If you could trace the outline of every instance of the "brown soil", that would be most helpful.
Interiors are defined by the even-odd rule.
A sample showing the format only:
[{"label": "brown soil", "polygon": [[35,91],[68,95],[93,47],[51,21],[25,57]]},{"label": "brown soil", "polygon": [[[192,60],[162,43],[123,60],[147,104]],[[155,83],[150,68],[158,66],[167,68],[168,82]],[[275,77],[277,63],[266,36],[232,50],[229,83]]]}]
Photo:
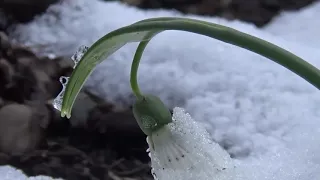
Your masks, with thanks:
[{"label": "brown soil", "polygon": [[0,139],[0,165],[11,165],[24,171],[28,176],[45,175],[68,180],[119,180],[127,177],[136,180],[149,180],[153,179],[150,173],[149,158],[146,152],[147,147],[146,138],[136,123],[130,108],[119,110],[107,103],[95,98],[96,104],[89,112],[89,118],[81,125],[72,126],[70,120],[60,117],[58,112],[51,105],[52,99],[59,93],[61,86],[58,80],[61,75],[70,75],[72,68],[71,60],[41,58],[36,56],[26,48],[10,43],[5,34],[1,32],[0,37],[0,119],[0,135],[3,134]]}]

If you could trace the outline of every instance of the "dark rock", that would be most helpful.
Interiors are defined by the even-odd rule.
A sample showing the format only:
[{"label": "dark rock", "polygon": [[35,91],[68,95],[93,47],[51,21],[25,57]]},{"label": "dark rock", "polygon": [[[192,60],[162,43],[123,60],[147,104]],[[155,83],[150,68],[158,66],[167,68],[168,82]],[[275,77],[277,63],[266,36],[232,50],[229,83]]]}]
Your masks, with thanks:
[{"label": "dark rock", "polygon": [[123,0],[123,2],[130,5],[137,6],[141,4],[142,4],[142,0]]},{"label": "dark rock", "polygon": [[24,105],[20,104],[10,104],[5,106],[0,109],[0,152],[11,154],[21,154],[35,150],[39,145],[43,136],[44,131],[41,125],[44,126],[47,124],[47,117],[40,115],[29,106]]},{"label": "dark rock", "polygon": [[1,58],[0,61],[0,84],[1,82],[2,86],[0,86],[0,95],[4,96],[3,95],[7,88],[11,86],[11,84],[13,81],[14,73],[14,69],[12,65],[7,61],[5,59]]},{"label": "dark rock", "polygon": [[4,31],[7,27],[8,21],[8,19],[3,11],[0,9],[0,31]]},{"label": "dark rock", "polygon": [[3,48],[0,49],[0,82],[2,82],[2,86],[0,86],[0,97],[1,95],[5,101],[12,101],[20,103],[24,103],[26,101],[41,101],[45,103],[48,99],[55,97],[61,90],[61,85],[58,78],[63,75],[70,75],[73,69],[71,64],[63,63],[66,60],[62,58],[55,59],[51,59],[44,57],[38,57],[29,49],[16,44],[11,43],[4,33],[0,33],[1,40],[0,42]]},{"label": "dark rock", "polygon": [[136,121],[134,117],[131,109],[116,112],[112,110],[112,106],[106,104],[95,107],[89,115],[88,124],[88,128],[90,132],[93,132],[104,139],[104,141],[108,146],[112,146],[120,154],[124,156],[136,154],[137,156],[141,156],[145,154],[145,151],[148,147],[146,141],[146,137],[140,128]]},{"label": "dark rock", "polygon": [[[95,131],[99,131],[101,133],[112,133],[117,132],[121,134],[127,134],[130,136],[141,135],[143,134],[135,119],[131,110],[127,110],[116,112],[112,109],[112,105],[106,104],[102,105],[100,105],[93,109],[89,115],[88,123],[88,127],[93,130]],[[121,123],[118,122],[121,121]]]},{"label": "dark rock", "polygon": [[271,21],[273,17],[274,17],[284,10],[296,10],[306,6],[318,0],[122,0],[122,1],[135,6],[145,9],[153,9],[158,8],[175,9],[183,13],[214,16],[218,16],[226,18],[231,20],[236,19],[252,23],[259,27],[264,25]]},{"label": "dark rock", "polygon": [[5,104],[4,100],[0,97],[0,108],[2,108]]},{"label": "dark rock", "polygon": [[0,6],[2,10],[6,15],[11,17],[15,20],[22,23],[27,22],[33,19],[35,15],[37,15],[43,13],[49,6],[50,5],[59,1],[60,0],[1,0],[0,2]]},{"label": "dark rock", "polygon": [[[29,66],[25,66],[18,64],[14,65],[10,63],[11,67],[13,67],[14,71],[13,77],[10,79],[11,81],[7,83],[4,90],[2,94],[3,99],[20,103],[22,103],[26,100],[30,100],[32,92],[34,92],[35,89],[34,84],[37,84],[35,77],[32,71]],[[11,59],[15,61],[17,60],[15,59]]]},{"label": "dark rock", "polygon": [[10,156],[4,153],[1,153],[0,151],[0,166],[6,165],[8,162],[10,158]]},{"label": "dark rock", "polygon": [[0,48],[2,51],[5,50],[9,49],[11,46],[10,41],[8,37],[4,32],[0,31]]}]

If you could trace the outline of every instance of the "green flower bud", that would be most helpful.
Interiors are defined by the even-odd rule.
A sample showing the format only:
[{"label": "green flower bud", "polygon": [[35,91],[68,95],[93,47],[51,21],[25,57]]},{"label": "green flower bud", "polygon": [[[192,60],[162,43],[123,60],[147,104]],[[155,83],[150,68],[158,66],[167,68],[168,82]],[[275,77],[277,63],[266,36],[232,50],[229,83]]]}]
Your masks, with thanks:
[{"label": "green flower bud", "polygon": [[167,124],[172,122],[172,119],[171,114],[169,110],[165,105],[158,97],[151,95],[144,95],[143,98],[137,100],[137,101],[133,106],[133,113],[135,118],[141,129],[145,134],[149,136],[153,132],[157,130]]}]

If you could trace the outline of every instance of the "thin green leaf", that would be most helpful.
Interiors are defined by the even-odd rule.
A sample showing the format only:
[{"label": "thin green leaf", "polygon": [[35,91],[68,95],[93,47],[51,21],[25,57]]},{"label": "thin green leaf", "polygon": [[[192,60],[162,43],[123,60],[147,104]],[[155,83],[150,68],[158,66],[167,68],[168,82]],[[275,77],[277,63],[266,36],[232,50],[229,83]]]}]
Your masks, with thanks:
[{"label": "thin green leaf", "polygon": [[266,41],[225,26],[198,20],[182,18],[168,18],[154,18],[140,21],[131,25],[118,29],[109,33],[93,44],[82,58],[80,62],[70,77],[63,100],[63,103],[61,111],[61,116],[71,117],[71,110],[76,97],[83,85],[95,66],[101,62],[117,50],[126,44],[132,42],[136,42],[148,40],[150,33],[152,38],[157,34],[165,30],[180,30],[199,34],[223,41],[224,42],[238,46],[256,53],[268,58],[292,71],[320,89],[320,71],[316,68],[302,59],[287,51],[277,46]]},{"label": "thin green leaf", "polygon": [[[78,94],[83,86],[85,82],[96,66],[104,60],[126,44],[130,42],[137,42],[145,40],[149,37],[150,33],[149,31],[137,31],[129,33],[122,34],[115,36],[110,36],[106,35],[103,40],[102,38],[92,45],[84,55],[72,73],[67,85],[63,98],[63,102],[61,110],[61,115],[62,117],[66,116],[67,118],[71,118],[71,113],[72,107]],[[158,32],[154,32],[155,35]]]}]

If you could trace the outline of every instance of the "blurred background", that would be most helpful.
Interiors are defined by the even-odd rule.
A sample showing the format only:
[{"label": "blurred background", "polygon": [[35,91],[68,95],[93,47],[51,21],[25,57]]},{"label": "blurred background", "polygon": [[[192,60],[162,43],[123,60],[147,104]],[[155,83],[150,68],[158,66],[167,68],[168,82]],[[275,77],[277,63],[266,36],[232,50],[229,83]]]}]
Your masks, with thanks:
[{"label": "blurred background", "polygon": [[[297,10],[308,5],[317,0],[118,0],[122,3],[124,3],[144,9],[174,9],[189,14],[194,14],[214,16],[220,16],[229,19],[239,19],[244,21],[251,22],[258,26],[262,26],[269,22],[270,20],[280,12],[284,10]],[[29,22],[35,15],[40,14],[45,11],[50,4],[57,3],[63,0],[1,0],[1,12],[7,17],[7,23],[3,21],[2,24],[2,28],[10,25],[10,23],[17,22]],[[104,0],[108,2],[117,0]]]}]

